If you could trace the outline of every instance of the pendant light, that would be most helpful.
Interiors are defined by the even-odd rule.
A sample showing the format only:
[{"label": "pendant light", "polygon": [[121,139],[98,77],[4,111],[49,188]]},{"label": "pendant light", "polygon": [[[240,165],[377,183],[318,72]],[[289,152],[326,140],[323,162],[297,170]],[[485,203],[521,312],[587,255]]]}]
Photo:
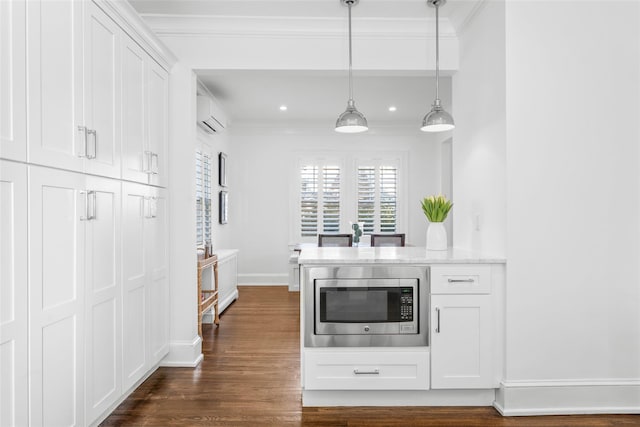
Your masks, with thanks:
[{"label": "pendant light", "polygon": [[367,121],[363,114],[358,111],[353,100],[352,75],[352,47],[351,24],[351,8],[358,4],[359,0],[340,0],[342,4],[348,6],[349,36],[349,98],[346,110],[337,118],[335,130],[338,132],[347,133],[355,133],[367,131],[368,127]]},{"label": "pendant light", "polygon": [[435,7],[436,15],[436,98],[432,106],[431,111],[424,116],[422,126],[420,130],[426,132],[438,132],[450,130],[456,128],[452,116],[443,109],[439,97],[439,12],[439,7],[445,4],[447,0],[426,0],[429,6]]}]

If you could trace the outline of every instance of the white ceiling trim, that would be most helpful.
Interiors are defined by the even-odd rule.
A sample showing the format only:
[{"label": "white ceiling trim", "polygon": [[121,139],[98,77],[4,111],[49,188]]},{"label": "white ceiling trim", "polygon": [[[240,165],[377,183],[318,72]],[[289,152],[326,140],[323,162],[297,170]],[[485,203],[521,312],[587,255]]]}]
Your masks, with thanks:
[{"label": "white ceiling trim", "polygon": [[[195,16],[146,14],[142,17],[159,37],[187,37],[210,36],[255,38],[259,37],[331,38],[345,38],[347,31],[346,19],[340,18],[318,17],[266,17],[244,16]],[[422,40],[435,37],[435,19],[429,18],[353,18],[353,39],[392,39]],[[444,39],[457,38],[455,30],[448,19],[440,18],[440,36]]]}]

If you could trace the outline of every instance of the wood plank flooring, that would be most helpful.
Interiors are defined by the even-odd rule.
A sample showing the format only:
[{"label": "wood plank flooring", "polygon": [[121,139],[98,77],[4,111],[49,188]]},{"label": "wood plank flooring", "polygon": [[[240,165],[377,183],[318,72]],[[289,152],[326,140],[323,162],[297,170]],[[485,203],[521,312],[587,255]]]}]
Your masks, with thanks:
[{"label": "wood plank flooring", "polygon": [[299,294],[288,292],[286,287],[256,287],[242,286],[240,290],[240,299],[231,305],[222,316],[219,328],[203,325],[203,362],[196,368],[160,368],[100,425],[105,426],[292,426],[370,427],[444,426],[571,427],[640,426],[640,415],[555,416],[535,417],[502,417],[493,408],[477,407],[423,407],[383,408],[367,407],[345,408],[301,408],[301,397],[299,361]]}]

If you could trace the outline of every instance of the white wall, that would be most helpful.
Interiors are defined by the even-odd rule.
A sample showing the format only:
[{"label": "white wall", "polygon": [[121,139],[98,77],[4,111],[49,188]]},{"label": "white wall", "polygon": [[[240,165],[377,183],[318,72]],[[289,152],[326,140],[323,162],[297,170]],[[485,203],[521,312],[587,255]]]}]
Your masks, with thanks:
[{"label": "white wall", "polygon": [[300,241],[289,234],[296,207],[292,202],[297,172],[297,158],[300,153],[330,152],[339,156],[356,153],[361,156],[368,156],[378,152],[404,152],[408,160],[407,187],[407,219],[406,230],[408,243],[424,247],[427,222],[420,207],[420,200],[427,195],[440,192],[441,178],[441,144],[435,136],[419,132],[417,124],[415,129],[384,129],[372,130],[364,134],[351,135],[337,134],[330,125],[325,127],[308,127],[295,129],[252,127],[233,128],[231,132],[230,163],[230,216],[229,223],[232,227],[234,247],[240,249],[238,265],[240,283],[287,283],[289,244]]},{"label": "white wall", "polygon": [[[523,1],[506,3],[507,205],[507,368],[503,402],[515,412],[521,409],[556,411],[640,411],[640,251],[639,244],[640,192],[639,123],[640,111],[640,11],[638,2]],[[530,393],[541,388],[545,389],[533,399]]]},{"label": "white wall", "polygon": [[485,4],[460,36],[460,69],[453,78],[453,115],[457,126],[453,134],[453,183],[454,205],[453,211],[454,246],[477,250],[483,253],[504,256],[506,249],[506,134],[505,121],[506,115],[504,1],[492,1]]}]

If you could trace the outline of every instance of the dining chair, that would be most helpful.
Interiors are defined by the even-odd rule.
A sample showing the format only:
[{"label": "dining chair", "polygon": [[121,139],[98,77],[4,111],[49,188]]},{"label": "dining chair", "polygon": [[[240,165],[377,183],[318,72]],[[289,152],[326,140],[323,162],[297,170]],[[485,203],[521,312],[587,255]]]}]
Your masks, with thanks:
[{"label": "dining chair", "polygon": [[394,234],[390,234],[386,233],[384,234],[371,234],[371,246],[384,247],[384,246],[391,247],[401,247],[405,246],[405,233]]},{"label": "dining chair", "polygon": [[352,234],[318,234],[318,247],[351,247],[353,238]]}]

